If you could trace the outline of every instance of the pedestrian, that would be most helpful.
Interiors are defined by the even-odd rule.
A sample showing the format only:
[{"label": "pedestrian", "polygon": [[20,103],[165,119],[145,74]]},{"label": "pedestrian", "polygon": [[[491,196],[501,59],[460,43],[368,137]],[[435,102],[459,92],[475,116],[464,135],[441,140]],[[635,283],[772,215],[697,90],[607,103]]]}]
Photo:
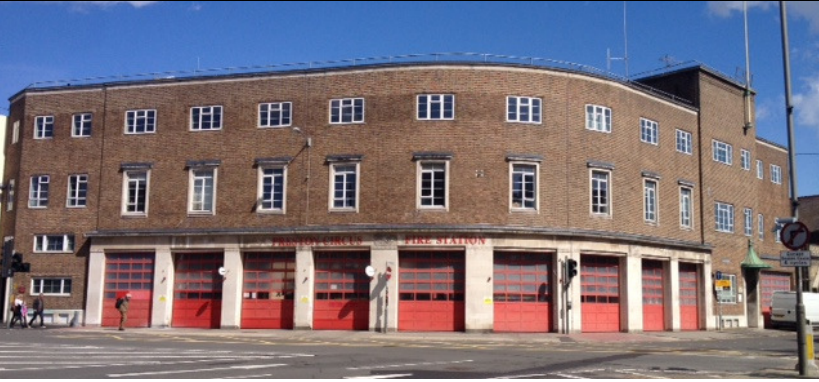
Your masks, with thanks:
[{"label": "pedestrian", "polygon": [[40,293],[33,303],[33,308],[34,312],[32,317],[28,324],[29,327],[32,327],[35,320],[39,315],[40,321],[40,328],[45,328],[43,321],[44,319],[43,312],[44,314],[44,304],[43,295],[44,294]]},{"label": "pedestrian", "polygon": [[23,300],[21,300],[21,320],[22,320],[21,324],[22,324],[24,328],[28,328],[27,320],[28,308],[26,302]]},{"label": "pedestrian", "polygon": [[127,320],[127,314],[129,306],[129,302],[132,296],[130,293],[127,293],[124,298],[120,298],[117,302],[117,309],[119,310],[121,317],[119,327],[119,331],[125,331],[124,326]]},{"label": "pedestrian", "polygon": [[12,308],[12,314],[13,312],[12,318],[8,326],[10,329],[14,327],[15,322],[20,321],[21,328],[25,328],[25,321],[22,317],[22,310],[23,302],[20,295],[16,295]]}]

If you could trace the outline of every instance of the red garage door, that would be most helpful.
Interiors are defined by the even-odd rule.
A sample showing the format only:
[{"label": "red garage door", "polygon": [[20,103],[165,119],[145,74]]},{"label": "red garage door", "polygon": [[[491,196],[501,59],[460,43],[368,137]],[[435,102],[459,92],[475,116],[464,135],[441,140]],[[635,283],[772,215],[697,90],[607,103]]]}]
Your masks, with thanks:
[{"label": "red garage door", "polygon": [[665,329],[664,285],[663,274],[663,263],[659,261],[648,260],[644,260],[642,271],[643,315],[643,331],[661,331]]},{"label": "red garage door", "polygon": [[367,330],[369,323],[369,288],[370,280],[363,271],[370,262],[370,255],[368,251],[340,251],[338,252],[317,252],[315,256],[316,270],[315,298],[313,328],[328,330]]},{"label": "red garage door", "polygon": [[246,253],[244,260],[244,275],[243,298],[241,328],[246,329],[293,329],[294,294],[295,284],[295,253],[289,252],[287,253]]},{"label": "red garage door", "polygon": [[398,329],[409,331],[461,331],[465,330],[464,279],[464,251],[401,251],[399,255],[399,316]]},{"label": "red garage door", "polygon": [[111,327],[119,327],[120,315],[115,306],[117,297],[121,297],[130,292],[132,296],[129,306],[126,327],[149,327],[152,307],[152,291],[154,264],[154,253],[119,253],[117,254],[106,254],[106,270],[104,292],[102,326]]},{"label": "red garage door", "polygon": [[619,259],[611,257],[593,256],[586,255],[581,257],[581,278],[582,332],[618,332],[620,328],[619,268]]},{"label": "red garage door", "polygon": [[765,327],[771,327],[770,318],[772,296],[775,291],[791,291],[791,279],[790,274],[786,273],[768,272],[760,272],[761,296],[761,301],[760,306],[762,311]]},{"label": "red garage door", "polygon": [[679,293],[680,309],[680,330],[699,330],[699,310],[698,269],[696,264],[684,263],[679,263],[679,285],[680,289]]},{"label": "red garage door", "polygon": [[222,277],[218,274],[218,270],[223,264],[223,253],[188,253],[176,255],[176,265],[172,327],[201,328],[219,328],[221,321]]},{"label": "red garage door", "polygon": [[553,254],[540,253],[496,252],[494,258],[494,332],[549,332],[552,327],[552,289],[550,284]]}]

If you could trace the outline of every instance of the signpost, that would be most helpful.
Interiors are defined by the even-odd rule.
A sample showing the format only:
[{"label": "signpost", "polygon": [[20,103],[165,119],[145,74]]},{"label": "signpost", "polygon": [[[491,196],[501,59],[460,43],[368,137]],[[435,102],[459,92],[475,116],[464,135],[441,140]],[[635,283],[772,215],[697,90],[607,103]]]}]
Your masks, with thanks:
[{"label": "signpost", "polygon": [[808,341],[813,342],[813,335],[807,333],[806,318],[802,287],[802,273],[800,267],[811,267],[811,255],[810,251],[805,250],[810,238],[810,231],[805,224],[797,221],[785,225],[781,230],[780,237],[781,243],[792,251],[781,251],[780,265],[784,267],[794,267],[796,275],[796,293],[797,297],[796,312],[797,342],[799,361],[798,367],[801,376],[817,376],[817,369],[813,359],[808,360]]}]

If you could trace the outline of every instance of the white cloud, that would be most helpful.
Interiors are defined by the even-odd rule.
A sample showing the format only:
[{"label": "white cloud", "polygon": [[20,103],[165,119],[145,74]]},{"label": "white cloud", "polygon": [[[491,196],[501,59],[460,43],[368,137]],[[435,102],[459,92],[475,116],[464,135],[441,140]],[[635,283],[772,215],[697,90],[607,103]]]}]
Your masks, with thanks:
[{"label": "white cloud", "polygon": [[793,103],[797,121],[801,125],[813,129],[819,134],[819,108],[816,106],[819,105],[819,74],[806,79],[807,87],[805,93],[798,93],[793,96]]},{"label": "white cloud", "polygon": [[140,8],[151,5],[158,1],[77,1],[76,3],[85,3],[90,5],[94,5],[102,7],[108,7],[113,6],[119,4],[128,4],[136,8]]},{"label": "white cloud", "polygon": [[[819,33],[819,2],[815,1],[801,1],[793,2],[787,2],[788,18],[794,17],[806,19],[809,23],[812,32]],[[743,10],[743,1],[708,1],[708,12],[720,17],[730,17],[734,11],[741,13]],[[779,6],[777,1],[747,1],[748,9],[758,8],[766,11],[772,8],[779,12]]]},{"label": "white cloud", "polygon": [[159,1],[70,1],[66,2],[62,1],[48,3],[66,4],[70,5],[71,10],[78,11],[86,11],[90,8],[94,7],[101,8],[109,8],[117,5],[126,4],[138,9],[152,5]]},{"label": "white cloud", "polygon": [[[709,12],[721,17],[729,17],[735,11],[742,12],[743,8],[743,1],[708,1],[708,8]],[[776,5],[777,1],[748,1],[747,4],[749,9],[756,8],[760,8],[764,10]]]}]

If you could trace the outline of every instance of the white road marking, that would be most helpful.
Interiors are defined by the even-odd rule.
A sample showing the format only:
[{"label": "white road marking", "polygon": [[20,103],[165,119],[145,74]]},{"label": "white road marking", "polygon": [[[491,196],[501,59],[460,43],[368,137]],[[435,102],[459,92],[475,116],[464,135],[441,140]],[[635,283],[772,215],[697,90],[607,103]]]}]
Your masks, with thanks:
[{"label": "white road marking", "polygon": [[262,378],[267,378],[272,376],[272,374],[258,374],[256,375],[250,375],[234,376],[215,378],[211,378],[214,379],[241,379]]},{"label": "white road marking", "polygon": [[284,366],[288,366],[285,364],[268,364],[264,365],[251,365],[233,366],[217,368],[200,369],[182,370],[172,370],[134,373],[116,374],[108,374],[107,376],[112,378],[125,377],[134,377],[150,375],[163,375],[174,374],[193,373],[211,371],[218,371],[242,369],[247,370],[253,369],[270,368]]},{"label": "white road marking", "polygon": [[577,376],[569,374],[557,373],[552,373],[549,375],[553,375],[558,376],[563,378],[572,379],[588,379],[588,378]]},{"label": "white road marking", "polygon": [[348,377],[344,377],[344,379],[388,379],[406,377],[410,377],[414,375],[410,373],[407,374],[401,374],[379,375],[360,376]]},{"label": "white road marking", "polygon": [[490,379],[526,379],[545,376],[548,374],[528,374],[526,375],[521,375],[505,376],[493,378]]},{"label": "white road marking", "polygon": [[348,367],[347,370],[373,370],[391,368],[395,368],[417,366],[422,366],[445,365],[452,364],[469,363],[474,361],[472,360],[464,360],[460,361],[443,361],[433,362],[411,363],[404,364],[382,365],[373,366],[353,367]]}]

